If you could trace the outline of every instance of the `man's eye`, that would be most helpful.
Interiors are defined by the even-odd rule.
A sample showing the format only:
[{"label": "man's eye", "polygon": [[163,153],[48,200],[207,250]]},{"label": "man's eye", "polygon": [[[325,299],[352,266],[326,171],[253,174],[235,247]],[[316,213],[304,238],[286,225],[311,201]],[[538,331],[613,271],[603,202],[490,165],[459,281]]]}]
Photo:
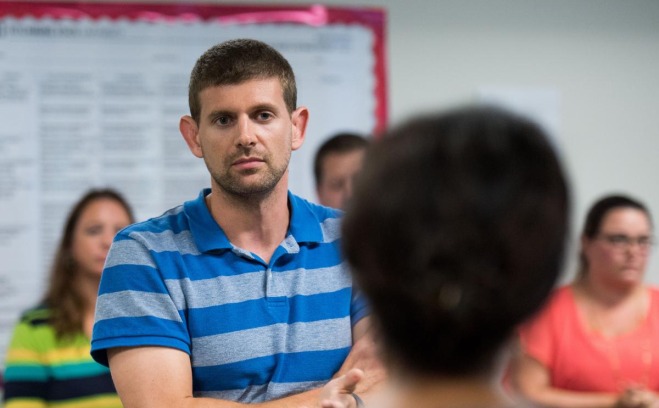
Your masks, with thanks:
[{"label": "man's eye", "polygon": [[230,123],[230,118],[226,116],[222,116],[217,118],[216,123],[220,124],[221,125],[226,125]]},{"label": "man's eye", "polygon": [[262,112],[258,114],[258,118],[261,120],[267,120],[271,118],[272,118],[273,115],[271,113],[267,112]]}]

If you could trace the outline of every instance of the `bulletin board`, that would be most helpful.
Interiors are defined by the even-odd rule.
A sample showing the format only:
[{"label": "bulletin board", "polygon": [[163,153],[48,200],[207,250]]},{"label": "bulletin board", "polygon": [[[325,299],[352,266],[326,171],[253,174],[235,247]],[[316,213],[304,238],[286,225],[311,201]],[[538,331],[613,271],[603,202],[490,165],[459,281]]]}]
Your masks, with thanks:
[{"label": "bulletin board", "polygon": [[290,178],[290,190],[315,202],[312,163],[316,148],[331,134],[341,131],[353,131],[375,136],[387,123],[386,47],[385,42],[386,12],[378,8],[225,5],[51,2],[4,2],[0,2],[0,205],[0,350],[4,351],[11,330],[21,310],[33,305],[42,295],[52,255],[70,205],[89,187],[114,187],[123,193],[134,207],[138,220],[156,216],[173,206],[196,197],[200,189],[210,184],[203,161],[191,155],[178,131],[179,117],[188,113],[187,88],[190,71],[199,55],[212,45],[233,38],[254,38],[267,42],[279,50],[293,66],[298,84],[298,104],[309,107],[310,117],[305,145],[292,156]]}]

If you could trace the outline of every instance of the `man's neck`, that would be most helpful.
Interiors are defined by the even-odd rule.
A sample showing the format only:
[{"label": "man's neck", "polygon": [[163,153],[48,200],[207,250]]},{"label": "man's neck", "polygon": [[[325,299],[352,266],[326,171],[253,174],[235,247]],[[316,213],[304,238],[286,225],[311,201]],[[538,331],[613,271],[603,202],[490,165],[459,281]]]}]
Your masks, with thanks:
[{"label": "man's neck", "polygon": [[286,235],[288,228],[290,216],[287,187],[286,183],[281,183],[271,191],[263,195],[239,196],[227,193],[213,186],[212,191],[206,198],[206,203],[212,216],[225,233],[232,244],[256,254],[268,263],[278,245],[282,242]]}]

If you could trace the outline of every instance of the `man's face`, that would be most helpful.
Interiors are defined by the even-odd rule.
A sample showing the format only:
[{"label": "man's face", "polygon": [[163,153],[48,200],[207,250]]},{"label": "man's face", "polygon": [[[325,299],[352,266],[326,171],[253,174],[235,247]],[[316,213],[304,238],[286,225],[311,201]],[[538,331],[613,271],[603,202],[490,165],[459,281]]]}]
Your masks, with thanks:
[{"label": "man's face", "polygon": [[[201,106],[201,113],[194,142],[198,147],[191,146],[193,153],[199,157],[203,157],[212,178],[214,185],[224,192],[233,195],[244,196],[266,194],[271,191],[282,181],[287,189],[287,171],[291,153],[302,145],[306,120],[306,109],[301,108],[289,114],[284,102],[281,85],[277,78],[251,80],[235,85],[225,85],[206,88],[199,95]],[[305,116],[300,124],[300,115]]]},{"label": "man's face", "polygon": [[335,153],[331,153],[325,156],[321,164],[321,177],[317,186],[317,193],[320,204],[335,208],[344,209],[352,195],[354,178],[361,168],[363,159],[366,149],[360,148],[349,152]]}]

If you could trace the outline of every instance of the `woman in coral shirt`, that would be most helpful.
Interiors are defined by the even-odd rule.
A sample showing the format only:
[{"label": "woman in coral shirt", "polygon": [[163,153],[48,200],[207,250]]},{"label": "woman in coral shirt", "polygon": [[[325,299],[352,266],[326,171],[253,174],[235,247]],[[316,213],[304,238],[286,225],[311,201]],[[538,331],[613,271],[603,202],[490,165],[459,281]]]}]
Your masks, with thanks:
[{"label": "woman in coral shirt", "polygon": [[623,196],[609,196],[601,199],[592,206],[587,216],[581,240],[581,267],[575,282],[557,289],[544,309],[520,329],[521,352],[513,365],[512,380],[517,390],[530,401],[546,407],[593,408],[659,407],[659,322],[659,291],[644,284],[643,279],[652,243],[652,223],[648,209],[637,200]]}]

